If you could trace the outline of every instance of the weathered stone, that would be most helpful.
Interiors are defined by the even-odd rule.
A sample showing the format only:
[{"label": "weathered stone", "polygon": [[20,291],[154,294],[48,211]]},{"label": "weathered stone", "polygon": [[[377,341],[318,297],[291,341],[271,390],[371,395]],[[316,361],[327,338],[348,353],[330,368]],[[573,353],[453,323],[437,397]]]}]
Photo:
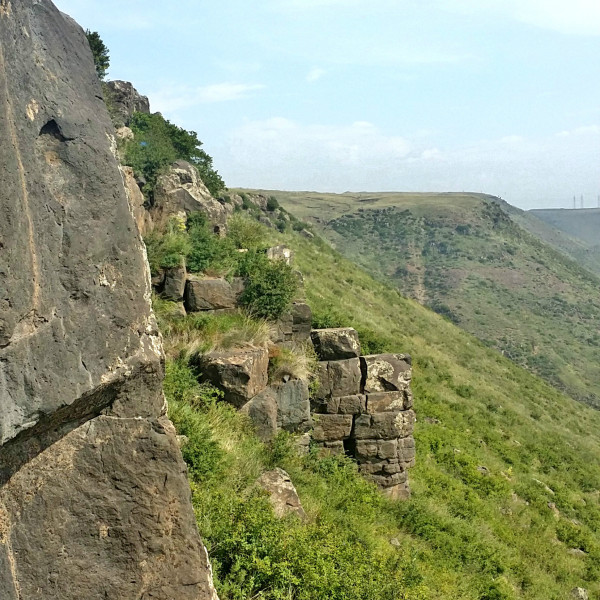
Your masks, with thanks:
[{"label": "weathered stone", "polygon": [[161,296],[164,299],[176,302],[183,300],[186,284],[187,273],[185,265],[179,265],[181,266],[165,269],[165,276],[162,289]]},{"label": "weathered stone", "polygon": [[271,260],[277,260],[282,261],[289,265],[293,264],[292,263],[293,257],[293,253],[291,249],[286,245],[281,244],[267,249],[266,252],[267,257]]},{"label": "weathered stone", "polygon": [[309,390],[306,381],[298,379],[293,379],[285,383],[280,383],[271,385],[276,395],[277,405],[277,422],[278,428],[291,432],[305,432],[311,427],[312,423],[310,412]]},{"label": "weathered stone", "polygon": [[380,392],[368,393],[366,404],[366,412],[373,414],[383,412],[396,412],[406,410],[412,406],[412,395],[408,389],[402,391]]},{"label": "weathered stone", "polygon": [[571,592],[571,596],[576,600],[589,600],[589,595],[586,589],[579,587],[575,587]]},{"label": "weathered stone", "polygon": [[313,439],[317,442],[327,442],[343,440],[348,438],[352,430],[353,419],[351,415],[339,415],[319,414],[315,419],[313,433]]},{"label": "weathered stone", "polygon": [[182,213],[189,214],[195,212],[202,212],[217,234],[224,234],[226,230],[226,225],[228,210],[219,201],[212,197],[210,193],[202,181],[196,168],[189,163],[180,160],[172,164],[168,172],[158,178],[154,192],[154,203],[151,210],[153,221],[157,226],[162,227],[170,217]]},{"label": "weathered stone", "polygon": [[262,441],[267,442],[271,441],[277,435],[277,404],[275,394],[268,388],[257,395],[243,406],[240,411],[248,416],[251,420],[258,436]]},{"label": "weathered stone", "polygon": [[197,359],[201,372],[201,380],[210,382],[224,392],[224,400],[239,408],[267,387],[268,377],[268,349],[260,347],[226,352],[216,352],[201,356]]},{"label": "weathered stone", "polygon": [[293,341],[297,342],[301,342],[309,339],[310,335],[312,320],[312,312],[308,304],[301,302],[294,302],[291,309],[292,317],[292,333]]},{"label": "weathered stone", "polygon": [[331,414],[346,414],[355,415],[364,413],[366,405],[366,396],[359,394],[341,397],[329,397],[322,400],[317,400],[313,402],[315,412]]},{"label": "weathered stone", "polygon": [[143,244],[131,212],[116,157],[115,131],[105,108],[88,41],[83,30],[46,0],[0,2],[0,263],[0,597],[4,600],[39,598],[50,600],[129,598],[207,600],[213,596],[207,557],[198,537],[185,472],[174,430],[163,414],[161,342],[150,307],[150,279]]},{"label": "weathered stone", "polygon": [[360,393],[361,381],[361,376],[360,363],[358,358],[354,358],[345,360],[320,362],[318,370],[319,384],[319,388],[315,395],[316,399],[325,399],[331,397],[340,397],[354,395]]},{"label": "weathered stone", "polygon": [[361,357],[361,368],[363,373],[364,385],[364,392],[366,393],[403,390],[409,387],[412,373],[410,356],[405,354],[384,354],[382,355],[372,355]]},{"label": "weathered stone", "polygon": [[284,344],[289,342],[300,343],[306,341],[310,336],[312,317],[312,312],[309,306],[303,302],[294,302],[289,312],[285,313],[273,326],[270,333],[271,341],[277,344]]},{"label": "weathered stone", "polygon": [[258,481],[259,485],[269,493],[269,498],[276,516],[281,518],[290,514],[294,514],[303,521],[307,518],[296,490],[288,474],[279,467],[273,470],[263,473]]},{"label": "weathered stone", "polygon": [[132,167],[121,167],[126,191],[131,211],[138,228],[140,235],[144,236],[150,232],[153,228],[153,224],[150,214],[145,207],[146,200],[139,187],[135,179]]},{"label": "weathered stone", "polygon": [[352,358],[360,356],[360,344],[358,334],[354,328],[332,328],[330,329],[317,329],[311,331],[311,338],[317,354],[320,360],[327,361]]},{"label": "weathered stone", "polygon": [[185,307],[188,312],[195,312],[211,310],[235,309],[238,303],[239,296],[243,290],[243,280],[237,277],[233,284],[223,278],[215,278],[192,275],[187,275],[187,282],[185,286],[184,299]]},{"label": "weathered stone", "polygon": [[355,424],[354,435],[357,440],[364,439],[384,439],[389,440],[397,438],[402,438],[412,434],[415,418],[413,410],[395,413],[391,412],[368,415],[361,415],[355,418]]},{"label": "weathered stone", "polygon": [[[186,476],[186,467],[181,458],[176,437],[170,431],[143,419],[116,419],[102,416],[74,429],[22,467],[0,491],[0,520],[3,534],[0,540],[0,597],[4,600],[39,597],[45,600],[66,600],[151,597],[164,600],[175,598],[186,600],[211,599],[208,563],[197,533]],[[10,563],[18,570],[18,580],[12,581]]]},{"label": "weathered stone", "polygon": [[356,458],[360,461],[369,460],[377,458],[378,454],[378,446],[376,440],[356,440],[354,445],[354,449]]},{"label": "weathered stone", "polygon": [[381,459],[396,459],[398,455],[398,444],[396,439],[391,440],[385,440],[379,441],[377,445],[378,449],[377,456]]},{"label": "weathered stone", "polygon": [[107,89],[107,100],[111,106],[113,111],[115,120],[120,124],[128,125],[133,113],[138,112],[150,114],[150,107],[148,97],[140,95],[130,82],[115,80],[106,83]]}]

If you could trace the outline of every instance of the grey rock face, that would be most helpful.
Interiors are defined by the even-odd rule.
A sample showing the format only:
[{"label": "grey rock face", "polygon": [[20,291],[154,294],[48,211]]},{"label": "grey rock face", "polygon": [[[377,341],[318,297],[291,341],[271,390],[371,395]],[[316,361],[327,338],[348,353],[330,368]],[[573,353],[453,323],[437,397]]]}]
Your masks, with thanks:
[{"label": "grey rock face", "polygon": [[150,280],[143,246],[130,208],[115,153],[114,130],[104,105],[89,46],[82,29],[55,8],[49,0],[22,0],[0,3],[0,271],[0,597],[9,600],[36,597],[61,600],[116,598],[212,598],[208,560],[197,534],[185,472],[172,427],[164,417],[162,348],[150,304]]},{"label": "grey rock face", "polygon": [[273,384],[272,386],[277,398],[277,420],[278,428],[294,433],[304,433],[310,428],[312,423],[310,413],[309,389],[306,381],[298,379],[294,379],[284,383]]},{"label": "grey rock face", "polygon": [[336,360],[354,358],[360,356],[360,344],[358,334],[354,328],[334,328],[332,329],[319,329],[311,331],[311,338],[317,354],[322,361]]},{"label": "grey rock face", "polygon": [[258,484],[269,493],[269,497],[275,513],[280,518],[290,514],[294,514],[302,520],[306,520],[306,514],[303,508],[296,490],[287,472],[279,468],[264,473],[258,480]]},{"label": "grey rock face", "polygon": [[291,309],[278,320],[274,325],[271,332],[271,341],[278,344],[301,343],[309,339],[310,335],[312,319],[312,312],[309,306],[304,302],[293,302]]},{"label": "grey rock face", "polygon": [[107,99],[112,105],[120,121],[124,125],[128,125],[132,115],[136,112],[150,114],[150,107],[148,97],[140,95],[130,82],[116,80],[107,82]]}]

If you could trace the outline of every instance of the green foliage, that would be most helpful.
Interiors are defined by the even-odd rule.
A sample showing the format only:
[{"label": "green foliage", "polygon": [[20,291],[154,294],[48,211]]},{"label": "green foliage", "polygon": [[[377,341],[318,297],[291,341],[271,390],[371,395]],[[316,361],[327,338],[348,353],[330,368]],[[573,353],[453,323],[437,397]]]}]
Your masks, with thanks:
[{"label": "green foliage", "polygon": [[185,231],[176,220],[171,220],[168,225],[165,232],[161,234],[156,230],[150,233],[145,239],[149,263],[152,274],[156,274],[162,268],[173,268],[181,265],[184,257],[188,255],[192,250],[192,246],[190,240]]},{"label": "green foliage", "polygon": [[276,320],[288,309],[298,290],[298,280],[291,267],[282,260],[270,260],[263,254],[256,254],[246,253],[240,263],[240,275],[248,277],[248,282],[244,291],[240,298],[241,303],[254,315],[271,320]]},{"label": "green foliage", "polygon": [[193,164],[199,172],[200,177],[210,192],[216,197],[225,186],[222,179],[214,169],[212,158],[201,148],[202,143],[198,138],[196,132],[184,130],[164,119],[160,113],[148,114],[134,112],[129,125],[134,133],[134,139],[126,144],[124,154],[125,164],[132,167],[136,173],[143,175],[147,182],[145,192],[150,194],[155,186],[157,178],[170,164],[179,159],[187,161]]},{"label": "green foliage", "polygon": [[279,204],[276,197],[274,196],[270,196],[267,201],[267,203],[266,207],[268,211],[272,212],[279,208]]},{"label": "green foliage", "polygon": [[104,80],[105,77],[110,64],[110,58],[108,49],[103,42],[98,32],[93,32],[88,29],[85,33],[93,56],[95,68],[98,76],[100,80]]}]

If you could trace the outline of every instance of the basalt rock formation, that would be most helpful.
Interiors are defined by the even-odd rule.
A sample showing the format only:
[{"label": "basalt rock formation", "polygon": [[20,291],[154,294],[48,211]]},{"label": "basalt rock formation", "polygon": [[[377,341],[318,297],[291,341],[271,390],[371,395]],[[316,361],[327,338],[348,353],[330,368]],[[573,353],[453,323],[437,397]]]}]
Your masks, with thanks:
[{"label": "basalt rock formation", "polygon": [[150,306],[150,279],[143,244],[130,209],[115,153],[114,131],[104,105],[89,46],[80,27],[46,0],[0,0],[0,281],[0,596],[3,600],[52,599],[214,599],[207,554],[197,534],[183,462],[174,431],[165,414],[162,389],[163,365],[161,342]]}]

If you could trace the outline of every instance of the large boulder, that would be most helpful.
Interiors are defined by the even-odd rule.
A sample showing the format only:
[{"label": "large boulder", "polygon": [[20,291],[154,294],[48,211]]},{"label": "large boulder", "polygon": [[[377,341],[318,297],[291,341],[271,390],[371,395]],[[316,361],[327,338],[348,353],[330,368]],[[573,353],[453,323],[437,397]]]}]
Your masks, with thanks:
[{"label": "large boulder", "polygon": [[311,331],[311,338],[317,354],[320,360],[327,361],[354,358],[360,356],[360,344],[358,334],[354,328],[331,328],[329,329],[317,329]]},{"label": "large boulder", "polygon": [[223,278],[218,278],[192,275],[188,275],[185,287],[185,294],[184,301],[187,312],[195,312],[213,310],[235,309],[237,307],[239,298],[244,289],[244,280],[241,278],[235,278],[231,283]]},{"label": "large boulder", "polygon": [[239,411],[248,416],[252,422],[255,431],[257,435],[262,441],[267,442],[271,441],[276,436],[278,429],[278,411],[276,395],[268,388],[267,388],[247,402]]},{"label": "large boulder", "polygon": [[295,515],[302,520],[306,520],[306,514],[302,506],[300,499],[288,473],[279,468],[263,473],[257,483],[269,494],[269,498],[275,514],[277,517],[281,518],[291,514]]},{"label": "large boulder", "polygon": [[207,556],[198,536],[183,463],[172,426],[164,416],[163,359],[160,339],[150,304],[150,280],[143,244],[131,212],[115,153],[114,129],[104,104],[89,45],[83,30],[46,0],[0,1],[0,215],[0,495],[0,599],[11,600],[34,598],[69,600],[114,598],[207,599],[214,597]]},{"label": "large boulder", "polygon": [[222,204],[212,196],[202,181],[196,168],[186,161],[180,160],[173,163],[167,172],[158,178],[154,191],[154,201],[151,211],[153,221],[160,227],[173,216],[198,212],[203,213],[217,234],[225,234],[227,218],[229,211],[226,205]]},{"label": "large boulder", "polygon": [[197,359],[201,372],[201,380],[209,382],[224,392],[224,400],[239,408],[243,407],[249,400],[253,398],[267,387],[268,379],[268,365],[269,361],[268,352],[265,347],[241,349],[223,352],[215,352],[204,355]]},{"label": "large boulder", "polygon": [[186,285],[187,275],[185,264],[182,264],[176,267],[168,268],[164,270],[164,277],[161,288],[161,298],[175,302],[183,301]]},{"label": "large boulder", "polygon": [[133,114],[136,112],[150,114],[150,107],[148,97],[140,95],[131,83],[119,80],[106,82],[106,99],[111,108],[115,122],[120,125],[128,125]]},{"label": "large boulder", "polygon": [[277,405],[277,424],[280,429],[295,433],[303,433],[309,430],[312,424],[310,412],[309,390],[306,381],[299,379],[293,379],[287,382],[274,384],[270,386],[274,391],[276,395]]}]

